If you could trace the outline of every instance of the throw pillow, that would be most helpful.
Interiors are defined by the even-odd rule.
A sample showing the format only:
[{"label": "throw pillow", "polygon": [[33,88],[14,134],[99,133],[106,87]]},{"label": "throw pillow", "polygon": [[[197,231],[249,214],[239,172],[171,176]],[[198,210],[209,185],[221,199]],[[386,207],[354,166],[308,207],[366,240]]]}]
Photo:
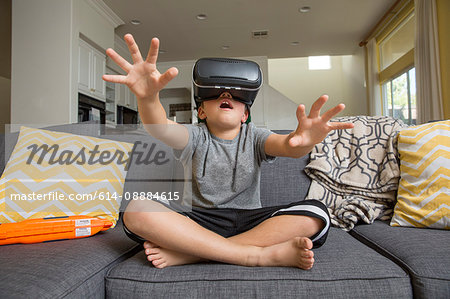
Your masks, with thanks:
[{"label": "throw pillow", "polygon": [[134,144],[98,138],[25,127],[21,127],[18,139],[10,158],[0,179],[0,223],[18,222],[26,219],[78,215],[85,215],[102,218],[112,221],[114,226],[117,222],[129,157]]},{"label": "throw pillow", "polygon": [[391,221],[391,226],[402,226],[450,229],[450,120],[410,127],[401,131],[398,138],[398,149],[400,157],[400,168],[401,176],[398,193],[398,200],[394,210],[394,215]]}]

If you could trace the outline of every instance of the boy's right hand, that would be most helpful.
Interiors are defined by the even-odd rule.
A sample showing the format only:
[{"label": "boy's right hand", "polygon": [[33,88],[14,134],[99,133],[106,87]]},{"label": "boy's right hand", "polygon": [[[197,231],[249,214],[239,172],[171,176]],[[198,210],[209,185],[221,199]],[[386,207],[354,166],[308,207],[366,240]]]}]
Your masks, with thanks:
[{"label": "boy's right hand", "polygon": [[125,84],[136,96],[138,100],[151,101],[157,100],[159,91],[165,87],[171,80],[177,76],[178,70],[174,67],[170,68],[163,75],[156,69],[156,64],[159,48],[159,41],[156,37],[152,39],[149,51],[146,59],[144,61],[132,34],[126,34],[124,39],[129,49],[133,61],[132,65],[111,48],[107,49],[106,54],[119,66],[128,74],[126,75],[103,75],[103,80],[115,83]]}]

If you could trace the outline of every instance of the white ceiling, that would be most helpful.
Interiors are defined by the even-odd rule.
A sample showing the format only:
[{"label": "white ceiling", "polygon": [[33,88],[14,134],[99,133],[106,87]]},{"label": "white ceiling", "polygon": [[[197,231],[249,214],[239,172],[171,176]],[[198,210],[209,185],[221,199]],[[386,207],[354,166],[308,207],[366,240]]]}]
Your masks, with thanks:
[{"label": "white ceiling", "polygon": [[[159,54],[159,61],[192,60],[208,56],[230,57],[263,56],[270,58],[303,57],[313,55],[344,55],[353,54],[357,49],[359,43],[385,13],[395,2],[395,0],[178,0],[103,0],[125,23],[116,29],[116,33],[121,36],[127,33],[133,34],[144,56],[147,52],[150,39],[155,36],[161,40],[161,48],[167,52]],[[268,30],[269,36],[263,39],[253,39],[251,33],[255,30]],[[300,13],[298,9],[305,6],[312,7],[309,13]],[[195,17],[199,14],[207,14],[207,20],[199,20]],[[134,19],[140,20],[142,24],[137,26],[130,23]],[[300,42],[297,46],[290,45],[293,42]],[[230,46],[225,51],[223,46]]]}]

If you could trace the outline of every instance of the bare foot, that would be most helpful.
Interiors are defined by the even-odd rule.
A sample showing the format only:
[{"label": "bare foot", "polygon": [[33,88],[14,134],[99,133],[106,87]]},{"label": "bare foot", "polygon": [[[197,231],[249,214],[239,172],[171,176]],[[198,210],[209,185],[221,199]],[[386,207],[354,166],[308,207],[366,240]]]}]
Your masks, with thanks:
[{"label": "bare foot", "polygon": [[[303,237],[297,237],[285,242],[265,247],[250,246],[252,251],[248,260],[244,265],[251,266],[284,266],[297,267],[306,270],[311,269],[314,263],[314,254],[311,250],[313,246],[312,242],[309,238]],[[193,256],[163,248],[160,247],[148,241],[144,243],[145,252],[149,261],[157,268],[164,268],[168,266],[180,265],[194,263],[202,261],[203,259]]]},{"label": "bare foot", "polygon": [[296,237],[283,243],[277,244],[262,248],[262,254],[258,262],[258,265],[263,266],[292,266],[307,270],[311,269],[314,263],[314,254],[312,250],[313,245],[311,239],[304,237]]},{"label": "bare foot", "polygon": [[189,255],[174,251],[160,247],[153,243],[146,241],[144,244],[145,254],[147,255],[147,259],[157,268],[164,268],[170,266],[188,264],[194,263],[202,261],[202,259],[194,256]]}]

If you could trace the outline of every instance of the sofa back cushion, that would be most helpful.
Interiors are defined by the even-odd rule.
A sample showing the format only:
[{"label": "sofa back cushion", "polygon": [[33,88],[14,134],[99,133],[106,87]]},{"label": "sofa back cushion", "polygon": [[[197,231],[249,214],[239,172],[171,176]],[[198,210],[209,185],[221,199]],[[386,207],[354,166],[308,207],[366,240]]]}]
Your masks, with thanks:
[{"label": "sofa back cushion", "polygon": [[[184,177],[183,167],[179,161],[174,158],[171,148],[154,138],[144,132],[143,134],[135,134],[129,133],[114,135],[102,135],[103,138],[132,143],[135,144],[134,149],[125,182],[121,206],[120,211],[124,212],[130,200],[137,196],[139,197],[144,196],[148,198],[154,195],[166,194],[166,198],[174,198],[175,192],[183,195]],[[158,152],[163,153],[167,163],[159,164],[155,164],[153,160]]]},{"label": "sofa back cushion", "polygon": [[[311,180],[304,171],[305,166],[309,163],[310,154],[298,159],[279,157],[271,163],[263,162],[261,169],[261,200],[263,206],[272,206],[285,204],[294,202],[304,200],[308,192],[311,182]],[[275,130],[274,133],[283,134],[287,134],[292,131],[280,130]]]},{"label": "sofa back cushion", "polygon": [[17,138],[19,134],[18,132],[15,133],[1,134],[0,139],[0,173],[3,173],[4,169],[9,158],[17,141]]}]

